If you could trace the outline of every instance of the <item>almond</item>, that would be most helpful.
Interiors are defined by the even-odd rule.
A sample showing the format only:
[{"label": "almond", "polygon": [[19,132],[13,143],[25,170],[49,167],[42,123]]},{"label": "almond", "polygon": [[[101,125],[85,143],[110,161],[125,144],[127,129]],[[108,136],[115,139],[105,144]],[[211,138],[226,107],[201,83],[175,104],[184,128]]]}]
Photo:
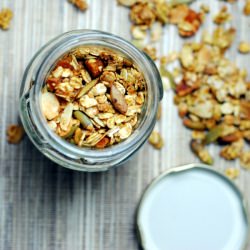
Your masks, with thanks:
[{"label": "almond", "polygon": [[111,97],[111,101],[115,109],[121,113],[122,114],[126,114],[128,107],[124,96],[117,88],[114,84],[112,84],[110,92]]}]

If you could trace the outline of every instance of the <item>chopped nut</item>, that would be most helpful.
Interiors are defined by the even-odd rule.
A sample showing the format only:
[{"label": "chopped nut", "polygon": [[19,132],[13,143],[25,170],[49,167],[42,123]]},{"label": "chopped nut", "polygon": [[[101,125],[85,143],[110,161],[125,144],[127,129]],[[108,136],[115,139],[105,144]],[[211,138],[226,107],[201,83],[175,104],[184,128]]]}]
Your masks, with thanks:
[{"label": "chopped nut", "polygon": [[150,144],[157,149],[161,149],[164,145],[163,139],[160,134],[159,132],[155,131],[153,131],[150,136],[148,141],[149,141]]},{"label": "chopped nut", "polygon": [[76,7],[82,11],[84,11],[88,8],[88,4],[87,4],[86,0],[69,0],[69,2],[76,6]]},{"label": "chopped nut", "polygon": [[7,8],[6,9],[2,9],[0,12],[0,28],[4,30],[5,30],[9,29],[10,23],[13,17],[13,14],[11,10]]},{"label": "chopped nut", "polygon": [[20,125],[9,125],[7,129],[8,142],[14,144],[18,144],[22,139],[24,135],[24,130],[22,126]]},{"label": "chopped nut", "polygon": [[250,43],[245,42],[241,42],[239,45],[238,50],[239,52],[245,54],[250,53]]},{"label": "chopped nut", "polygon": [[240,172],[239,169],[233,168],[228,168],[225,170],[225,174],[228,178],[232,179],[236,179],[239,175]]},{"label": "chopped nut", "polygon": [[93,78],[96,78],[100,76],[103,70],[104,65],[103,64],[102,60],[98,59],[90,58],[92,59],[88,59],[85,61],[85,65],[88,71]]},{"label": "chopped nut", "polygon": [[107,146],[110,140],[109,138],[105,137],[103,139],[99,141],[96,145],[96,148],[100,148],[98,149],[105,148]]}]

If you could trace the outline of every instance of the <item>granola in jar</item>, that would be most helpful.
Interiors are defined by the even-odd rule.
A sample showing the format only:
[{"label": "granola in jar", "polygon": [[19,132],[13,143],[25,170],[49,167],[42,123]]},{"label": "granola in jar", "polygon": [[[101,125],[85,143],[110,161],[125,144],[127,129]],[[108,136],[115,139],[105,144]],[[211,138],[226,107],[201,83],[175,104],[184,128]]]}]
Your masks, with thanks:
[{"label": "granola in jar", "polygon": [[41,102],[41,107],[43,114],[47,121],[49,127],[59,136],[63,139],[80,147],[88,147],[101,149],[121,142],[129,137],[137,127],[144,104],[147,97],[146,90],[146,83],[143,75],[131,60],[112,50],[107,48],[88,46],[90,47],[78,47],[69,52],[56,62],[54,67],[49,73],[42,91]]}]

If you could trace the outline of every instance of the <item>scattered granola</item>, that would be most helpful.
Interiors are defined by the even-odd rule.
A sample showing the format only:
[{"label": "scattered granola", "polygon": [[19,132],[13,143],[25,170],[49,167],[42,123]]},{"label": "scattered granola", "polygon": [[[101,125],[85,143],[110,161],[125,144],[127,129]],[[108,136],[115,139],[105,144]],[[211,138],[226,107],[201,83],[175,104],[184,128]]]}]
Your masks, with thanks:
[{"label": "scattered granola", "polygon": [[250,0],[245,0],[245,4],[244,9],[243,11],[245,15],[250,15]]},{"label": "scattered granola", "polygon": [[150,45],[147,45],[147,46],[143,48],[143,51],[149,56],[150,56],[151,59],[155,61],[156,59],[157,61],[157,53],[156,48]]},{"label": "scattered granola", "polygon": [[70,4],[71,3],[79,9],[79,10],[84,11],[88,8],[88,4],[87,4],[86,0],[69,0]]},{"label": "scattered granola", "polygon": [[208,151],[203,144],[202,141],[198,140],[192,140],[190,144],[192,150],[202,162],[203,162],[210,165],[213,164],[213,159],[209,152]]},{"label": "scattered granola", "polygon": [[[187,127],[193,130],[192,135],[191,147],[194,153],[205,163],[212,164],[213,160],[205,145],[216,142],[225,145],[219,154],[224,158],[228,160],[239,158],[243,150],[244,142],[250,139],[250,101],[249,97],[250,93],[249,84],[246,79],[247,77],[246,71],[240,69],[223,55],[231,45],[236,31],[232,28],[226,29],[219,27],[211,34],[205,31],[200,43],[192,42],[184,44],[179,56],[181,76],[178,83],[172,75],[172,81],[176,95],[174,99],[175,103],[178,107],[179,116],[183,119],[183,124]],[[166,73],[167,71],[163,62],[161,72]]]},{"label": "scattered granola", "polygon": [[231,20],[232,18],[232,16],[229,12],[228,14],[228,10],[227,6],[223,6],[219,12],[219,13],[214,16],[214,21],[213,19],[214,23],[215,23],[219,25],[223,24]]},{"label": "scattered granola", "polygon": [[210,9],[208,5],[204,5],[203,3],[200,7],[201,11],[206,14],[210,12]]},{"label": "scattered granola", "polygon": [[149,141],[150,144],[157,149],[161,149],[164,145],[163,139],[160,134],[159,132],[155,131],[153,131],[150,136],[148,141]]},{"label": "scattered granola", "polygon": [[229,167],[231,168],[227,168],[225,171],[225,174],[228,178],[232,179],[236,179],[239,175],[240,174],[240,170],[235,168]]},{"label": "scattered granola", "polygon": [[238,51],[243,54],[247,54],[250,53],[250,43],[246,42],[240,42],[239,46],[238,47]]},{"label": "scattered granola", "polygon": [[160,120],[162,115],[162,104],[160,103],[158,107],[156,118],[158,120]]},{"label": "scattered granola", "polygon": [[250,170],[250,151],[246,151],[248,152],[243,152],[240,156],[240,163],[242,167],[248,170]]},{"label": "scattered granola", "polygon": [[0,28],[4,30],[5,30],[9,29],[10,23],[13,17],[13,13],[10,9],[6,8],[4,10],[3,8],[0,12]]},{"label": "scattered granola", "polygon": [[69,142],[82,147],[92,147],[100,149],[119,143],[129,137],[135,129],[139,121],[139,116],[142,112],[146,96],[146,83],[142,74],[132,62],[123,56],[115,52],[105,48],[97,47],[80,47],[71,51],[57,62],[54,68],[47,77],[45,86],[42,91],[41,104],[41,108],[50,128],[58,135]]},{"label": "scattered granola", "polygon": [[150,32],[150,37],[152,42],[159,41],[162,35],[162,29],[165,24],[173,24],[177,26],[179,31],[179,34],[184,37],[188,37],[192,36],[197,32],[203,21],[203,16],[204,16],[202,12],[199,13],[191,9],[187,4],[191,3],[193,0],[175,0],[170,2],[162,0],[149,1],[137,0],[117,0],[119,4],[123,5],[130,8],[130,18],[132,22],[131,31],[133,38],[136,39],[143,40],[147,38],[148,32]]},{"label": "scattered granola", "polygon": [[22,126],[21,125],[17,125],[11,124],[13,125],[9,125],[7,129],[7,135],[8,139],[7,137],[9,143],[14,144],[18,144],[22,139],[24,135],[24,130]]}]

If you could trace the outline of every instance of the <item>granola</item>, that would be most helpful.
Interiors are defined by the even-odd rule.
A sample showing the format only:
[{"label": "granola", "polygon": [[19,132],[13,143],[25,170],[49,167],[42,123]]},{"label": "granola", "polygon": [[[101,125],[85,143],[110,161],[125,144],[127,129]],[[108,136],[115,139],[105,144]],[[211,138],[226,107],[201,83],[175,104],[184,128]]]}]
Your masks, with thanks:
[{"label": "granola", "polygon": [[243,10],[244,14],[248,16],[249,14],[250,16],[250,0],[245,0],[245,5]]},{"label": "granola", "polygon": [[88,8],[88,4],[87,4],[86,0],[69,0],[70,4],[71,3],[77,8],[82,11],[84,11]]},{"label": "granola", "polygon": [[247,54],[250,53],[250,43],[246,42],[240,42],[239,46],[238,47],[238,51],[243,54]]},{"label": "granola", "polygon": [[153,147],[157,149],[161,149],[164,145],[164,143],[163,139],[160,134],[159,132],[155,131],[153,131],[150,136],[148,142],[149,140],[149,142]]},{"label": "granola", "polygon": [[10,23],[13,17],[13,13],[10,9],[6,8],[4,10],[3,8],[0,12],[0,28],[4,30],[5,30],[9,29]]},{"label": "granola", "polygon": [[223,6],[219,12],[219,13],[215,15],[214,20],[213,19],[214,23],[215,23],[219,25],[223,24],[231,20],[232,18],[232,16],[229,12],[228,14],[228,10],[227,6]]},{"label": "granola", "polygon": [[152,1],[134,0],[117,0],[118,3],[125,6],[130,8],[130,17],[132,24],[131,29],[131,33],[134,39],[141,40],[145,40],[150,32],[150,37],[152,42],[159,41],[162,35],[163,26],[167,24],[173,24],[178,27],[179,33],[182,37],[189,37],[195,35],[199,29],[203,21],[204,15],[205,12],[197,12],[190,8],[187,4],[191,3],[193,0],[176,0],[171,2],[159,0]]},{"label": "granola", "polygon": [[[225,52],[232,44],[236,31],[232,28],[225,29],[222,27],[217,27],[212,34],[205,31],[200,43],[192,42],[184,44],[179,56],[179,60],[181,65],[179,81],[172,75],[173,88],[176,94],[174,98],[175,103],[178,107],[179,116],[181,117],[185,126],[193,131],[192,136],[191,147],[194,153],[205,163],[211,164],[213,160],[207,149],[206,145],[213,143],[217,143],[225,145],[220,152],[220,156],[228,160],[232,160],[240,157],[244,146],[244,140],[248,141],[250,138],[250,92],[246,71],[238,68],[235,64],[225,57]],[[163,59],[161,72],[167,73],[166,65]]]},{"label": "granola", "polygon": [[240,163],[242,167],[248,170],[250,170],[250,151],[245,151],[247,152],[243,152],[240,156]]},{"label": "granola", "polygon": [[7,135],[8,139],[7,137],[8,142],[14,144],[18,144],[22,139],[24,135],[24,130],[22,126],[21,125],[17,125],[13,124],[11,125],[9,125],[7,129]]},{"label": "granola", "polygon": [[232,179],[236,179],[239,175],[240,174],[240,170],[235,168],[230,167],[225,170],[225,174],[228,178]]},{"label": "granola", "polygon": [[63,139],[80,147],[92,147],[100,149],[116,144],[130,137],[133,132],[136,128],[146,99],[146,83],[143,75],[133,63],[125,57],[115,52],[105,48],[97,47],[80,47],[71,51],[66,55],[55,63],[55,67],[49,73],[42,91],[41,100],[41,108],[50,128],[59,136]]}]

